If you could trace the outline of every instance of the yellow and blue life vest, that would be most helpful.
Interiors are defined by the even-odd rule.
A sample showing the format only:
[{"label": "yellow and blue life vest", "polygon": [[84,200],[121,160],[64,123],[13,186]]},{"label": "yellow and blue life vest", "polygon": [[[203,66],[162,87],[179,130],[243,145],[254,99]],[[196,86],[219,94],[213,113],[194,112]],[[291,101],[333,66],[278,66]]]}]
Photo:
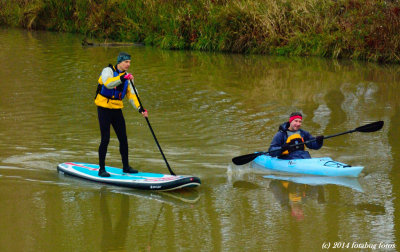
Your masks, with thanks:
[{"label": "yellow and blue life vest", "polygon": [[[106,88],[100,76],[99,78],[99,82],[95,98],[96,98],[98,93],[105,97],[109,99],[117,100],[121,100],[125,97],[129,84],[127,79],[123,84],[119,85],[118,86],[111,89]],[[114,66],[110,64],[108,67],[112,68],[113,73],[113,77],[122,76],[125,72],[119,72]]]},{"label": "yellow and blue life vest", "polygon": [[100,74],[98,81],[98,85],[95,98],[95,104],[98,106],[111,109],[119,109],[123,108],[123,98],[126,96],[135,107],[139,109],[140,105],[137,96],[134,94],[129,81],[127,80],[114,88],[109,89],[106,87],[108,83],[118,81],[120,81],[120,76],[121,76],[127,73],[125,71],[121,72],[114,66],[110,64],[108,67],[113,71],[113,77],[107,79],[107,83],[103,83],[102,77]]},{"label": "yellow and blue life vest", "polygon": [[[304,139],[303,138],[299,133],[296,133],[291,135],[287,138],[286,143],[288,143],[290,145],[296,145],[294,144],[304,143]],[[296,146],[296,151],[299,150],[300,150],[304,151],[305,149],[304,144],[302,145]],[[287,155],[290,153],[288,152],[290,151],[286,150],[280,155]]]}]

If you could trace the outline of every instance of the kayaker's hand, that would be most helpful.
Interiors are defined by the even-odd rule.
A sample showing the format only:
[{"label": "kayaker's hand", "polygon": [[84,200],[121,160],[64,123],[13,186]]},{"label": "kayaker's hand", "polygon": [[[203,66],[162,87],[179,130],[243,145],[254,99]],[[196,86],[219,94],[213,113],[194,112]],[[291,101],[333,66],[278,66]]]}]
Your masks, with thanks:
[{"label": "kayaker's hand", "polygon": [[324,144],[323,143],[324,136],[322,135],[316,137],[316,142],[320,145]]},{"label": "kayaker's hand", "polygon": [[290,149],[290,145],[287,143],[286,143],[282,145],[281,148],[282,152],[283,152]]},{"label": "kayaker's hand", "polygon": [[290,153],[295,151],[298,150],[304,150],[303,144],[297,145],[298,146],[291,145],[287,143],[286,143],[282,145],[282,152],[286,151],[286,150]]}]

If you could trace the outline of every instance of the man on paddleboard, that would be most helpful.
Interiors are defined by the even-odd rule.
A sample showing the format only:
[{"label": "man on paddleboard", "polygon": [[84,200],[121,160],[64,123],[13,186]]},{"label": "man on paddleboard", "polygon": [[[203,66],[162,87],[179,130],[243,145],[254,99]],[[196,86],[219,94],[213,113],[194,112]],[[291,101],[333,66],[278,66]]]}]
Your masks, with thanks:
[{"label": "man on paddleboard", "polygon": [[[308,151],[306,151],[303,143],[314,138],[310,133],[304,130],[300,129],[302,124],[302,120],[303,116],[300,112],[293,112],[290,116],[289,121],[284,123],[280,126],[278,131],[274,137],[270,145],[269,149],[270,155],[274,157],[277,156],[282,159],[307,159],[311,157]],[[317,150],[321,148],[323,144],[324,136],[317,136],[315,141],[310,142],[305,144],[308,148]],[[297,144],[301,145],[293,146]]]},{"label": "man on paddleboard", "polygon": [[98,175],[102,177],[109,177],[110,175],[105,169],[105,160],[110,137],[110,126],[112,125],[120,144],[119,148],[122,160],[123,168],[123,172],[128,173],[137,173],[138,171],[130,167],[128,155],[128,144],[125,121],[122,111],[123,105],[123,98],[126,96],[133,107],[137,109],[146,118],[148,115],[147,111],[140,107],[138,99],[133,89],[134,88],[132,84],[134,79],[133,75],[127,72],[131,63],[131,56],[126,53],[122,52],[118,54],[116,66],[110,65],[104,68],[98,80],[98,86],[95,98],[95,104],[97,105],[98,117],[101,134],[101,142],[98,150],[99,158],[99,170]]}]

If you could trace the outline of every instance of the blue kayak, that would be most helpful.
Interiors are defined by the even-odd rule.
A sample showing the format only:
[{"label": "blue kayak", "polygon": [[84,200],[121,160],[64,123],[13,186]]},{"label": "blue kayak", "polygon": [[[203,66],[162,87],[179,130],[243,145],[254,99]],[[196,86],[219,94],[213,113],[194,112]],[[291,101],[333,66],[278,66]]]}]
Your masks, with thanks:
[{"label": "blue kayak", "polygon": [[98,172],[99,166],[96,164],[91,164],[79,162],[68,162],[57,165],[57,170],[65,174],[97,182],[110,184],[114,185],[146,190],[152,190],[163,191],[172,190],[189,187],[195,187],[201,185],[200,179],[192,176],[178,175],[177,176],[153,173],[145,173],[141,172],[137,173],[123,173],[122,169],[106,166],[106,171],[112,176],[108,177],[102,177],[98,176]]},{"label": "blue kayak", "polygon": [[306,174],[310,175],[327,176],[355,177],[357,177],[363,169],[365,167],[359,166],[352,166],[342,163],[335,161],[328,157],[319,158],[303,159],[298,159],[288,160],[280,159],[266,155],[259,155],[253,162],[262,168],[264,168],[273,171],[288,173]]}]

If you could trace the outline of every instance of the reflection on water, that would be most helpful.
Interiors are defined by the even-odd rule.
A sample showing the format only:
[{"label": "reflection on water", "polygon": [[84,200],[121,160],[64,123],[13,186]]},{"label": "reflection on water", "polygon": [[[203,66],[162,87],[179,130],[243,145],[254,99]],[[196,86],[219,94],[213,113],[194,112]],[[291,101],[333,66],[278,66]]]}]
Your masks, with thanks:
[{"label": "reflection on water", "polygon": [[360,185],[358,180],[357,178],[343,177],[339,177],[317,176],[308,176],[306,175],[302,176],[302,175],[298,176],[294,175],[265,175],[264,178],[266,178],[285,181],[292,182],[299,184],[303,184],[312,186],[327,185],[337,185],[347,187],[360,192],[363,192],[362,186]]},{"label": "reflection on water", "polygon": [[[56,172],[57,164],[69,161],[96,163],[100,134],[93,99],[98,75],[103,67],[113,62],[121,48],[81,48],[79,37],[69,34],[26,31],[0,28],[0,58],[4,64],[0,71],[0,153],[0,198],[3,206],[0,210],[0,251],[20,251],[29,250],[52,251],[148,250],[159,251],[193,250],[212,251],[234,251],[238,249],[254,251],[320,251],[323,242],[349,241],[376,243],[398,243],[400,176],[397,167],[400,159],[399,128],[400,124],[399,67],[347,61],[336,61],[313,58],[289,58],[180,51],[163,51],[148,47],[122,48],[132,55],[132,70],[143,104],[149,111],[153,129],[174,172],[199,176],[203,183],[195,192],[178,194],[153,194],[106,186],[90,184],[60,176]],[[279,125],[287,119],[287,115],[295,109],[304,113],[304,128],[314,135],[328,135],[349,130],[370,122],[385,120],[385,126],[381,131],[373,133],[355,133],[326,140],[321,150],[310,152],[313,157],[328,156],[341,162],[366,167],[359,181],[363,191],[339,184],[310,185],[264,178],[248,166],[236,167],[231,164],[231,157],[266,150]],[[143,118],[127,104],[123,111],[126,119],[132,166],[148,172],[169,173]],[[112,132],[107,159],[107,165],[120,166],[118,142]],[[276,195],[273,183],[280,185],[281,196],[286,195],[285,207]]]},{"label": "reflection on water", "polygon": [[126,247],[125,242],[126,244],[128,224],[131,218],[129,208],[129,198],[127,195],[123,195],[120,200],[120,214],[116,223],[113,225],[111,216],[107,202],[105,192],[102,187],[100,190],[100,212],[101,210],[103,228],[101,238],[101,251],[111,251],[122,250]]},{"label": "reflection on water", "polygon": [[274,195],[277,201],[284,209],[288,209],[290,212],[292,217],[299,221],[304,220],[304,211],[303,206],[307,201],[314,200],[319,204],[325,203],[325,199],[324,190],[322,186],[312,186],[305,184],[301,184],[280,180],[272,180],[269,185],[270,189]]}]

